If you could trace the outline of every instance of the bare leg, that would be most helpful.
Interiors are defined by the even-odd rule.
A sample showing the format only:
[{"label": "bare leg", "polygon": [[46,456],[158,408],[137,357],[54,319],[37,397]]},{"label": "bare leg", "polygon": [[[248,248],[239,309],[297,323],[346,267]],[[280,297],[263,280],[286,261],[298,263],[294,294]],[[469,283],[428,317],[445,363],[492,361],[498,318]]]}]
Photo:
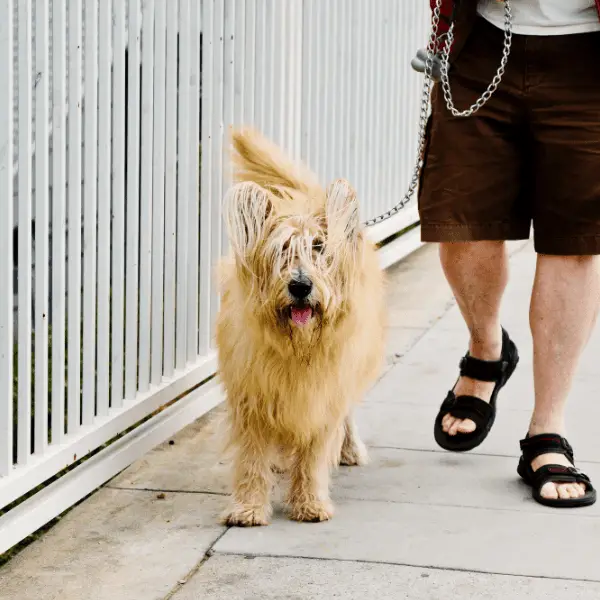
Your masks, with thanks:
[{"label": "bare leg", "polygon": [[368,457],[366,448],[359,436],[355,421],[352,414],[349,414],[344,423],[344,437],[341,449],[340,464],[347,466],[362,466],[368,463]]},{"label": "bare leg", "polygon": [[[440,248],[440,256],[443,269],[470,333],[470,355],[476,358],[492,361],[500,359],[502,347],[502,333],[499,313],[502,296],[508,280],[508,260],[504,242],[458,242],[456,243],[441,243]],[[477,381],[466,377],[461,377],[453,391],[458,395],[471,395],[489,402],[494,388],[494,383]],[[471,419],[458,419],[447,413],[442,422],[443,431],[451,435],[474,432],[476,425]]]},{"label": "bare leg", "polygon": [[[552,433],[565,434],[565,406],[580,356],[589,339],[596,321],[600,299],[600,257],[590,256],[559,256],[539,255],[530,311],[530,322],[534,345],[534,363],[535,407],[530,426],[530,434]],[[583,485],[547,483],[540,492],[545,498],[578,498],[586,491]],[[533,470],[550,463],[570,465],[563,455],[545,454],[532,462]]]},{"label": "bare leg", "polygon": [[288,500],[291,518],[298,521],[317,522],[329,520],[333,515],[333,508],[329,498],[329,458],[331,454],[331,439],[320,436],[305,446],[297,449],[291,472],[291,485]]},{"label": "bare leg", "polygon": [[271,449],[261,440],[248,433],[252,428],[238,429],[235,437],[236,443],[234,462],[234,488],[230,506],[224,514],[222,520],[225,524],[239,526],[248,526],[267,525],[272,512],[270,501],[270,493],[273,481],[271,468],[272,464]]}]

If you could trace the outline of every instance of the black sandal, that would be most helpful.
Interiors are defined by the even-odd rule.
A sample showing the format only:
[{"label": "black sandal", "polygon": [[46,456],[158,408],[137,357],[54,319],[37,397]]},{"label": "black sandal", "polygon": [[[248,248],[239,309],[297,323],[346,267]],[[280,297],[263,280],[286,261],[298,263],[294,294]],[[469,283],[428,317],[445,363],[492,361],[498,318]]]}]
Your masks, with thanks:
[{"label": "black sandal", "polygon": [[[572,447],[566,439],[556,434],[541,434],[532,437],[528,436],[520,442],[522,454],[517,471],[521,478],[533,488],[532,495],[535,501],[546,506],[561,508],[570,508],[590,506],[596,502],[596,491],[591,483],[590,478],[573,466],[569,467],[563,465],[553,464],[545,465],[534,471],[531,465],[532,461],[540,455],[552,453],[564,455],[574,466],[574,456]],[[549,499],[541,497],[541,489],[547,482],[560,483],[573,483],[584,484],[587,489],[585,495],[579,498],[557,499]]]},{"label": "black sandal", "polygon": [[[515,370],[519,360],[517,348],[503,328],[502,332],[503,336],[501,358],[497,361],[486,361],[472,357],[467,353],[460,362],[460,376],[465,376],[479,381],[492,382],[496,383],[489,403],[479,398],[472,396],[456,396],[454,391],[450,391],[441,406],[434,425],[434,436],[437,443],[445,450],[460,452],[472,450],[483,442],[489,433],[495,420],[496,412],[496,400],[499,392],[509,379]],[[451,436],[443,430],[442,423],[444,416],[448,413],[458,419],[470,419],[476,423],[475,431],[468,433],[461,433]]]}]

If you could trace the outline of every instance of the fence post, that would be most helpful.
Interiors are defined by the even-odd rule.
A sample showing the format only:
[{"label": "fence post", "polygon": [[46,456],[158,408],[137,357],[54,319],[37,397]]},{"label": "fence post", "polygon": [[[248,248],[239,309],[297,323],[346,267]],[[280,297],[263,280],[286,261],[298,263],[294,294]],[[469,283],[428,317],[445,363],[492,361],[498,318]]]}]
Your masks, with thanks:
[{"label": "fence post", "polygon": [[0,395],[5,401],[0,403],[0,477],[8,475],[12,467],[13,432],[12,428],[13,366],[13,250],[12,246],[13,208],[13,0],[0,0],[0,285],[2,289],[0,296]]}]

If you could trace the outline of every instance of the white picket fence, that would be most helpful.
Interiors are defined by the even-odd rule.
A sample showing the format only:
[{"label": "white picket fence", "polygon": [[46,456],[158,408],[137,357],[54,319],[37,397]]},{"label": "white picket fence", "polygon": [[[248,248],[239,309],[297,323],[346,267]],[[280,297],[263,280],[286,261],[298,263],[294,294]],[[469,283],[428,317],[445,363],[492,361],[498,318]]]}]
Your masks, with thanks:
[{"label": "white picket fence", "polygon": [[[429,9],[421,0],[0,0],[0,381],[0,553],[9,548],[78,501],[145,452],[220,402],[212,334],[218,300],[211,269],[226,247],[220,204],[228,181],[226,157],[227,133],[230,124],[252,124],[314,168],[325,183],[339,175],[350,179],[359,191],[365,219],[392,207],[408,187],[416,150],[420,77],[410,70],[410,58],[426,40]],[[387,239],[417,222],[414,204],[370,232],[376,241]],[[382,248],[382,263],[386,266],[419,245],[417,228]]]}]

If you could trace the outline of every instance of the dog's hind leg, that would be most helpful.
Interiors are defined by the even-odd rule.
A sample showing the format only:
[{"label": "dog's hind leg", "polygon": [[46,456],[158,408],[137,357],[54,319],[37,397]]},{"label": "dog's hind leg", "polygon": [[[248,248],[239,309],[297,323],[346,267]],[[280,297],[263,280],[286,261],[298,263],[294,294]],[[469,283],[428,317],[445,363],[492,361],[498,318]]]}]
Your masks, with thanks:
[{"label": "dog's hind leg", "polygon": [[339,464],[346,466],[363,466],[367,464],[368,460],[368,455],[366,447],[359,436],[358,431],[352,412],[346,418],[344,424],[344,437],[341,448]]},{"label": "dog's hind leg", "polygon": [[323,436],[319,436],[311,442],[297,449],[291,469],[291,485],[288,497],[288,503],[290,507],[290,517],[294,520],[308,522],[319,522],[329,520],[333,515],[333,507],[329,497],[329,461],[331,440]]},{"label": "dog's hind leg", "polygon": [[272,512],[270,497],[273,481],[273,477],[271,469],[271,449],[265,441],[254,436],[246,429],[237,433],[234,461],[234,473],[233,492],[230,505],[221,519],[224,524],[243,527],[267,525]]}]

